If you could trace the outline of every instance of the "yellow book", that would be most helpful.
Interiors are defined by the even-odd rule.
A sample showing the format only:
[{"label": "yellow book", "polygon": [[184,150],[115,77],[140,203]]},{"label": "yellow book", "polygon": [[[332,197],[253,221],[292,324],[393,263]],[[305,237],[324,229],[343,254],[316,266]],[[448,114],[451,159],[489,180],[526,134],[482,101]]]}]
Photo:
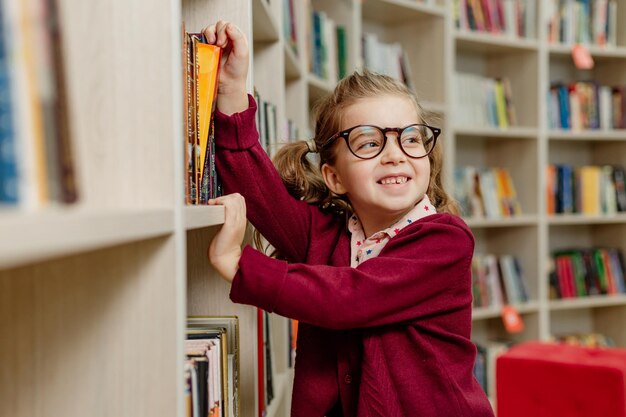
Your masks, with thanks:
[{"label": "yellow book", "polygon": [[499,128],[507,128],[509,124],[508,123],[507,111],[506,100],[502,81],[498,79],[495,83],[494,92],[495,97],[496,109],[498,124]]},{"label": "yellow book", "polygon": [[583,166],[578,169],[578,180],[579,182],[577,188],[580,195],[580,207],[581,213],[589,215],[597,215],[601,214],[600,203],[600,183],[601,175],[600,167],[596,166]]}]

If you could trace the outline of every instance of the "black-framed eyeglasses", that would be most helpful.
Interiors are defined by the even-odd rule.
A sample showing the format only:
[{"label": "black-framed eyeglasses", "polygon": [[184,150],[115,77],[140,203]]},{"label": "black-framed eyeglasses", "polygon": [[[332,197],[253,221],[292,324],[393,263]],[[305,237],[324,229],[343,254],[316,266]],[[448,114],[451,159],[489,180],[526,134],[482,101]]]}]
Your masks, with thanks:
[{"label": "black-framed eyeglasses", "polygon": [[409,157],[414,158],[423,158],[432,152],[436,143],[437,138],[441,132],[441,129],[424,124],[412,124],[402,128],[383,128],[372,125],[358,125],[342,131],[329,138],[320,148],[324,148],[338,138],[343,138],[352,154],[361,159],[371,159],[381,154],[386,144],[388,132],[396,132],[398,143],[403,152]]}]

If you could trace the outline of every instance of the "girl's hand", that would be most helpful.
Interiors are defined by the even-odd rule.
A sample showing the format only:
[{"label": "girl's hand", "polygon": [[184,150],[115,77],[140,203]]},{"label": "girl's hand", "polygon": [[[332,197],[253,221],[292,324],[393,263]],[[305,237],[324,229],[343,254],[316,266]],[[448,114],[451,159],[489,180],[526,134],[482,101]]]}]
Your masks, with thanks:
[{"label": "girl's hand", "polygon": [[225,221],[221,228],[211,242],[208,251],[208,256],[210,261],[221,276],[228,282],[232,281],[238,269],[238,265],[242,250],[241,247],[244,237],[247,223],[246,218],[246,212],[245,199],[239,193],[236,193],[208,200],[209,205],[223,205],[225,212]]},{"label": "girl's hand", "polygon": [[214,44],[223,48],[218,79],[218,90],[217,105],[220,111],[228,115],[248,109],[248,104],[246,83],[249,63],[249,48],[247,39],[240,29],[235,24],[220,20],[214,24],[207,27],[202,31],[209,44]]}]

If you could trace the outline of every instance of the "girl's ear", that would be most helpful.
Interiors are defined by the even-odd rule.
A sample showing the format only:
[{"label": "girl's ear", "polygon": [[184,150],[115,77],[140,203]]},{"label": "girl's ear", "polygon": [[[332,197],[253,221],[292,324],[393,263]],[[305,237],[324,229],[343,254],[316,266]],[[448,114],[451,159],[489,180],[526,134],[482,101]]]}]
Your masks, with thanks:
[{"label": "girl's ear", "polygon": [[343,185],[339,174],[335,168],[328,164],[323,164],[321,168],[321,173],[324,181],[329,189],[334,193],[338,195],[344,195],[347,191]]}]

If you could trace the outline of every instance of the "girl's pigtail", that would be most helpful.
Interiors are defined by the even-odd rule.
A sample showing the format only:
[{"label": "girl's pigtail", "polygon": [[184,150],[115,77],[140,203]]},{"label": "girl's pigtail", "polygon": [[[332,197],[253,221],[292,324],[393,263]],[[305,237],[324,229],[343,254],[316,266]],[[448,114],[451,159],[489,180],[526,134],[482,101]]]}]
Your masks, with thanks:
[{"label": "girl's pigtail", "polygon": [[298,141],[283,145],[275,155],[273,161],[289,193],[296,198],[311,203],[318,203],[323,200],[328,191],[316,163],[310,160],[308,156],[311,151],[312,142],[302,141]]}]

